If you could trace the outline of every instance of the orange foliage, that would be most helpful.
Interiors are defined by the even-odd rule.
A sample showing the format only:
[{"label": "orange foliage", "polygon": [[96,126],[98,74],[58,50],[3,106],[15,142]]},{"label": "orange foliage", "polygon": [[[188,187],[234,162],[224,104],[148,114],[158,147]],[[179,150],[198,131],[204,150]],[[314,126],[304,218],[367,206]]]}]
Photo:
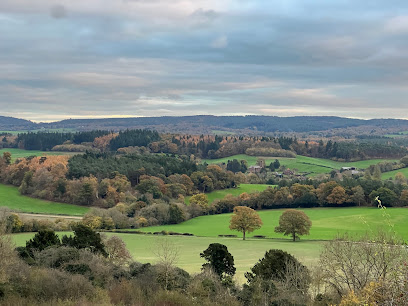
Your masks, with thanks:
[{"label": "orange foliage", "polygon": [[100,149],[103,152],[107,151],[107,150],[109,147],[110,141],[115,138],[120,134],[117,133],[112,133],[110,134],[95,138],[93,142],[93,146],[96,148]]}]

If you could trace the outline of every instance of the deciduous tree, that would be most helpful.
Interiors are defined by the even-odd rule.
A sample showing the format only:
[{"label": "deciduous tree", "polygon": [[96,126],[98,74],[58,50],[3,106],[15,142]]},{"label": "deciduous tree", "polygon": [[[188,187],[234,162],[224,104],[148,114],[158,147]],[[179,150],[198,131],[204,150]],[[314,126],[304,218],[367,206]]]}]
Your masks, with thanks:
[{"label": "deciduous tree", "polygon": [[308,216],[302,211],[291,209],[287,209],[289,210],[284,211],[279,220],[279,226],[275,227],[275,232],[282,233],[286,236],[287,235],[291,235],[294,242],[300,235],[308,235],[311,227],[312,223]]},{"label": "deciduous tree", "polygon": [[242,206],[238,206],[234,208],[233,214],[231,217],[229,229],[239,231],[243,233],[243,240],[245,240],[245,235],[259,228],[264,224],[256,211],[248,207]]}]

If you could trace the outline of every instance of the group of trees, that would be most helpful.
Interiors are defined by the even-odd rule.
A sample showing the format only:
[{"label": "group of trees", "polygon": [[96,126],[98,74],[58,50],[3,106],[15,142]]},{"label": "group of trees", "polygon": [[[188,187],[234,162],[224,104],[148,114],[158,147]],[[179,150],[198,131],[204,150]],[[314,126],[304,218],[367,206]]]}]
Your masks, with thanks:
[{"label": "group of trees", "polygon": [[[271,187],[259,193],[244,193],[239,196],[226,195],[223,199],[213,201],[211,204],[206,206],[204,213],[212,214],[231,213],[236,206],[246,206],[256,210],[263,209],[309,207],[327,207],[366,206],[377,205],[375,199],[378,195],[382,200],[385,206],[404,206],[408,205],[408,186],[405,179],[401,178],[401,182],[384,181],[362,178],[356,179],[344,179],[340,181],[328,180],[320,182],[316,180],[292,181],[281,181],[285,184],[275,187]],[[195,195],[198,198],[203,196]]]},{"label": "group of trees", "polygon": [[[279,219],[279,226],[275,227],[275,232],[291,236],[293,241],[300,238],[299,235],[308,235],[311,227],[312,223],[308,216],[303,211],[291,209],[288,209],[283,212]],[[244,241],[246,237],[246,234],[262,227],[263,223],[258,213],[254,210],[248,207],[242,206],[238,206],[234,208],[230,223],[229,229],[242,232]]]},{"label": "group of trees", "polygon": [[157,155],[148,154],[112,155],[108,153],[97,154],[91,153],[71,157],[61,156],[49,156],[24,158],[12,163],[10,153],[4,153],[0,160],[0,182],[18,186],[21,194],[32,196],[44,199],[109,209],[105,210],[92,210],[94,219],[102,220],[97,222],[90,221],[104,229],[136,227],[150,225],[179,223],[193,216],[202,214],[204,210],[197,211],[184,205],[184,196],[189,196],[199,191],[208,192],[218,189],[232,188],[242,181],[242,174],[235,174],[215,165],[198,165],[185,157],[168,156],[163,154]]}]

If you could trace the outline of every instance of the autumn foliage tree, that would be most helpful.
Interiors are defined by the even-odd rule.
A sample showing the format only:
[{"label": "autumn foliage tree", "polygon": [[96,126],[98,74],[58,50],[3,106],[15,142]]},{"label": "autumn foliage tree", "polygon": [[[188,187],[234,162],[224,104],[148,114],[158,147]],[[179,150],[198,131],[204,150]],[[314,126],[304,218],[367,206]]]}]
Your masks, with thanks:
[{"label": "autumn foliage tree", "polygon": [[304,212],[293,209],[289,209],[284,211],[279,220],[279,226],[275,227],[275,232],[282,233],[286,236],[291,235],[294,242],[300,235],[308,235],[311,227],[312,223],[308,216]]},{"label": "autumn foliage tree", "polygon": [[245,240],[245,236],[247,232],[249,233],[259,228],[264,224],[256,211],[248,207],[244,206],[238,206],[234,208],[233,214],[231,217],[230,224],[229,228],[243,233],[243,240]]}]

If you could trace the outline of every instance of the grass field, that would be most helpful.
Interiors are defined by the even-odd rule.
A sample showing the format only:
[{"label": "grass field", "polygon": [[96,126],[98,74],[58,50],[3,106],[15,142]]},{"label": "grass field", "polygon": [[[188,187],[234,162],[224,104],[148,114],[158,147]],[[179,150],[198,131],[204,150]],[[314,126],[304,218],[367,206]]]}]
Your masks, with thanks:
[{"label": "grass field", "polygon": [[[365,207],[351,207],[349,208],[320,208],[302,209],[309,217],[313,223],[309,236],[302,237],[302,239],[315,240],[328,240],[332,239],[339,233],[346,232],[360,234],[369,231],[374,231],[383,226],[388,230],[391,228],[387,225],[389,219],[383,216],[383,211],[377,208]],[[243,237],[240,233],[229,229],[229,223],[231,214],[222,214],[218,215],[203,216],[191,219],[180,224],[174,225],[166,225],[143,228],[142,230],[148,232],[154,232],[164,230],[185,233],[191,233],[197,236],[217,237],[218,235],[233,234]],[[263,235],[269,238],[285,238],[282,234],[275,233],[274,228],[278,225],[278,221],[280,216],[284,210],[266,210],[258,212],[263,222],[262,228],[246,236]],[[386,213],[390,215],[389,220],[397,234],[403,238],[408,238],[408,209],[404,208],[387,208]]]},{"label": "grass field", "polygon": [[[215,159],[204,159],[201,161],[209,164],[213,164],[226,163],[230,160],[236,159],[239,160],[246,160],[249,165],[255,165],[258,158],[264,158],[267,166],[276,159],[280,160],[280,164],[285,166],[291,169],[296,169],[300,172],[309,172],[315,175],[323,173],[328,173],[334,169],[339,171],[341,167],[355,167],[359,169],[365,169],[371,165],[376,164],[385,160],[379,159],[368,160],[353,162],[341,162],[325,159],[315,158],[303,156],[298,155],[296,158],[266,157],[262,157],[250,156],[243,154],[239,154],[241,155],[236,155],[225,158]],[[396,160],[388,160],[391,161],[398,161]]]},{"label": "grass field", "polygon": [[[157,258],[154,253],[160,241],[168,240],[175,246],[178,251],[178,261],[176,265],[184,269],[190,273],[199,273],[204,260],[198,255],[203,251],[212,243],[220,243],[226,245],[229,251],[234,257],[235,265],[237,269],[236,276],[239,283],[245,283],[244,273],[248,271],[258,260],[263,257],[266,251],[270,249],[282,249],[293,255],[305,264],[310,266],[317,262],[321,249],[321,242],[311,241],[304,241],[293,243],[288,241],[284,241],[267,239],[249,239],[245,241],[235,238],[201,237],[187,237],[165,236],[142,235],[132,234],[108,233],[105,235],[116,235],[123,239],[134,259],[134,260],[145,263],[149,262],[153,263],[157,262]],[[24,246],[26,241],[33,237],[33,233],[13,234],[13,239],[17,246]],[[60,233],[61,236],[67,233]]]},{"label": "grass field", "polygon": [[34,156],[55,155],[70,155],[79,154],[76,152],[66,152],[48,151],[28,150],[19,149],[13,148],[8,148],[4,149],[0,149],[0,155],[3,155],[3,152],[10,152],[13,161],[18,158],[22,158],[30,156]]},{"label": "grass field", "polygon": [[[209,204],[211,204],[214,200],[219,199],[223,199],[226,195],[230,194],[234,196],[238,196],[244,192],[249,193],[259,192],[263,191],[269,187],[273,187],[273,185],[259,184],[240,184],[239,187],[235,188],[221,190],[217,190],[206,194],[207,195]],[[189,204],[189,201],[191,197],[186,197],[185,200],[186,204]]]},{"label": "grass field", "polygon": [[408,179],[408,168],[403,168],[401,169],[400,169],[392,171],[382,173],[381,178],[385,180],[385,179],[394,178],[397,173],[400,172],[406,176]]},{"label": "grass field", "polygon": [[17,187],[0,184],[0,207],[7,207],[11,209],[23,212],[32,213],[50,214],[61,215],[66,215],[81,216],[85,214],[89,209],[89,208],[76,205],[47,201],[39,199],[31,198],[26,196],[22,196],[19,192]]},{"label": "grass field", "polygon": [[402,131],[404,132],[399,132],[399,134],[387,134],[383,136],[394,138],[399,138],[408,137],[408,131]]}]

